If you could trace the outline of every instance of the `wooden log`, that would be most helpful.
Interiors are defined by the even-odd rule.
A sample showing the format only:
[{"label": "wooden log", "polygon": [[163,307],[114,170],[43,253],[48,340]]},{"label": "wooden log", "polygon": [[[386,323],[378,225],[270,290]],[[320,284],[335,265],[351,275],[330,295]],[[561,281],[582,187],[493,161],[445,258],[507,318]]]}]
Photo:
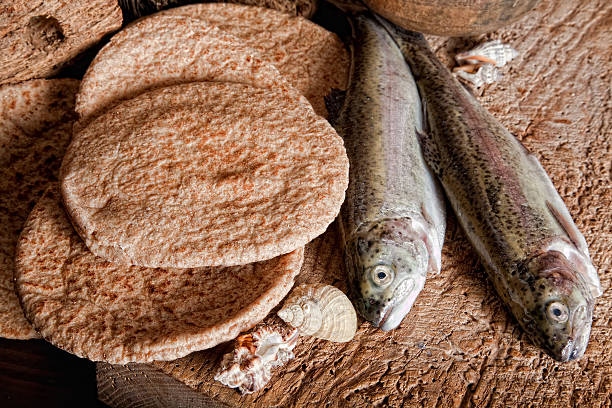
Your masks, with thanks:
[{"label": "wooden log", "polygon": [[[355,340],[341,345],[304,337],[294,350],[296,358],[276,371],[266,389],[246,396],[213,380],[223,354],[232,347],[226,344],[173,361],[157,362],[147,367],[132,367],[131,382],[145,375],[152,381],[129,389],[116,382],[114,388],[108,386],[109,379],[125,374],[125,368],[100,364],[99,399],[114,407],[135,406],[160,406],[149,403],[151,396],[172,377],[199,394],[192,406],[206,406],[204,401],[236,407],[279,406],[305,406],[354,407],[379,406],[507,407],[511,406],[612,407],[612,281],[612,192],[610,180],[612,161],[612,127],[609,103],[611,78],[609,47],[612,40],[608,27],[612,26],[612,4],[605,0],[578,2],[559,2],[544,0],[528,18],[506,29],[478,38],[435,41],[439,54],[448,62],[452,55],[486,39],[499,38],[515,47],[521,54],[502,70],[503,79],[480,90],[478,99],[536,155],[547,170],[588,243],[594,264],[598,267],[604,294],[596,300],[590,344],[582,360],[559,364],[531,343],[500,301],[452,214],[449,219],[441,274],[429,277],[411,312],[398,329],[385,334],[361,320]],[[323,281],[346,289],[337,228],[333,224],[327,233],[307,247],[306,262],[298,281]],[[185,387],[170,390],[176,401],[183,401],[188,392]],[[134,405],[121,405],[129,393]]]},{"label": "wooden log", "polygon": [[19,0],[0,3],[0,78],[0,84],[21,82],[29,79],[53,76],[82,52],[97,43],[105,35],[119,28],[122,23],[122,15],[116,0],[74,0],[70,1],[50,0],[38,0],[32,1]]}]

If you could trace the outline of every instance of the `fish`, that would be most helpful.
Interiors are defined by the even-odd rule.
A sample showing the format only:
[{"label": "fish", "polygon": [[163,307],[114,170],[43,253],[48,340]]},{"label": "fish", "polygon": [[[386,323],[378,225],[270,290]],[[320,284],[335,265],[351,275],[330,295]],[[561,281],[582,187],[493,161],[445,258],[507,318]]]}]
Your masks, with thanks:
[{"label": "fish", "polygon": [[386,31],[368,13],[359,13],[352,17],[353,34],[350,83],[340,108],[332,118],[331,123],[343,138],[350,164],[349,184],[339,218],[350,296],[359,314],[384,332],[396,328],[407,314],[424,286],[427,272],[439,272],[441,265],[441,253],[446,225],[445,206],[442,190],[422,157],[416,131],[422,128],[422,112],[418,91],[409,69],[398,48]]},{"label": "fish", "polygon": [[580,358],[586,350],[591,330],[594,301],[602,292],[597,272],[591,261],[586,241],[574,223],[566,207],[547,174],[535,156],[479,103],[451,74],[434,55],[423,35],[402,29],[380,18],[381,22],[392,36],[412,70],[424,105],[426,129],[419,136],[426,161],[440,180],[454,213],[479,257],[496,291],[531,340],[556,360],[563,362]]}]

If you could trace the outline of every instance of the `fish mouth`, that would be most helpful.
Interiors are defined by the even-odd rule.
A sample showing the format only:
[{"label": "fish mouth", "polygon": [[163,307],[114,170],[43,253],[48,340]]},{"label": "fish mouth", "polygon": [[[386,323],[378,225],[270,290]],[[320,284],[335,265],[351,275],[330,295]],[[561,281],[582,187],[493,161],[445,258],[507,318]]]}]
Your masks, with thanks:
[{"label": "fish mouth", "polygon": [[561,357],[559,360],[562,362],[566,362],[578,359],[584,354],[585,350],[583,347],[572,339],[569,339],[567,345],[562,349],[561,353]]},{"label": "fish mouth", "polygon": [[394,328],[396,327],[389,327],[389,325],[385,325],[386,322],[389,317],[392,313],[393,309],[393,305],[392,307],[387,308],[382,318],[379,322],[377,326],[383,331],[388,331]]},{"label": "fish mouth", "polygon": [[389,331],[398,327],[411,308],[422,287],[415,291],[415,280],[410,278],[406,278],[398,285],[393,294],[394,302],[389,305],[384,312],[382,317],[377,326],[383,331]]},{"label": "fish mouth", "polygon": [[584,355],[587,347],[590,335],[590,328],[589,315],[586,310],[586,306],[581,306],[575,311],[573,319],[573,329],[567,343],[560,352],[560,361],[565,362],[578,359]]}]

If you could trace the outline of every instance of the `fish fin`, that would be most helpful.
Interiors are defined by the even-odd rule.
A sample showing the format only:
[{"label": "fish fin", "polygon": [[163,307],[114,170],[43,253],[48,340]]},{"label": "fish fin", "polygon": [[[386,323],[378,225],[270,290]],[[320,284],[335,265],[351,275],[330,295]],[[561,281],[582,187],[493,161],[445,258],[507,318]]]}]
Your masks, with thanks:
[{"label": "fish fin", "polygon": [[335,88],[332,88],[330,93],[324,97],[325,103],[328,113],[329,120],[328,118],[329,123],[333,125],[337,122],[339,115],[344,103],[346,96],[346,91]]},{"label": "fish fin", "polygon": [[427,113],[427,103],[425,99],[421,97],[422,115],[422,121],[423,133],[429,134],[430,130],[430,128]]},{"label": "fish fin", "polygon": [[543,184],[547,191],[545,203],[550,212],[565,232],[570,240],[585,257],[589,258],[588,246],[584,237],[577,228],[573,221],[571,216],[563,200],[536,156],[529,152],[525,146],[517,139],[518,143],[522,146],[525,152],[528,163],[534,172],[539,174]]},{"label": "fish fin", "polygon": [[585,238],[576,227],[563,203],[562,210],[546,199],[546,205],[549,210],[561,227],[566,233],[570,241],[574,246],[576,251],[575,256],[571,256],[570,261],[582,267],[585,278],[589,284],[589,288],[593,296],[597,297],[601,295],[601,286],[597,272],[590,259],[588,248]]},{"label": "fish fin", "polygon": [[543,245],[541,250],[546,251],[555,251],[560,253],[576,267],[578,273],[585,283],[592,296],[595,298],[601,296],[603,292],[601,286],[597,272],[589,257],[584,255],[570,240],[564,237],[558,237]]},{"label": "fish fin", "polygon": [[425,232],[424,241],[428,251],[429,260],[428,263],[428,272],[436,274],[439,274],[441,270],[441,244],[438,240],[438,236],[434,222],[423,204],[421,206],[421,213],[426,223],[429,228]]},{"label": "fish fin", "polygon": [[575,249],[574,255],[569,255],[570,261],[581,267],[589,286],[590,290],[594,297],[599,297],[602,293],[601,286],[597,272],[590,259],[588,248],[585,238],[576,227],[564,205],[561,210],[548,200],[547,200],[546,205],[553,216],[566,233],[571,243]]},{"label": "fish fin", "polygon": [[428,133],[422,132],[415,128],[415,132],[419,140],[424,159],[426,163],[437,177],[442,178],[442,172],[440,164],[441,162],[441,158],[439,153],[437,147]]},{"label": "fish fin", "polygon": [[569,239],[580,252],[584,255],[588,256],[588,248],[586,247],[586,243],[581,233],[579,232],[571,219],[567,219],[563,213],[558,209],[548,200],[546,200],[546,205],[548,209],[559,224],[566,233]]},{"label": "fish fin", "polygon": [[585,238],[577,228],[566,206],[545,170],[535,155],[531,153],[521,142],[516,139],[519,144],[523,149],[528,163],[534,172],[539,174],[541,180],[547,191],[545,202],[547,208],[567,235],[570,240],[581,253],[588,258],[590,256]]}]

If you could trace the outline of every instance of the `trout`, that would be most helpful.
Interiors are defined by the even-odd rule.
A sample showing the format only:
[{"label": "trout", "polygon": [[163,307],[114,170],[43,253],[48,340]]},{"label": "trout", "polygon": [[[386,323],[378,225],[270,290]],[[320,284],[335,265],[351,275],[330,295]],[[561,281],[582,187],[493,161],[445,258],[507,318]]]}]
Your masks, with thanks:
[{"label": "trout", "polygon": [[353,20],[352,64],[350,74],[350,84],[336,120],[332,119],[332,123],[344,140],[350,164],[349,185],[339,219],[351,297],[359,313],[374,325],[385,331],[396,328],[409,311],[424,285],[427,271],[440,271],[442,247],[445,229],[445,205],[440,187],[424,161],[416,134],[416,129],[422,129],[422,110],[416,85],[399,49],[387,32],[371,17],[360,13]]},{"label": "trout", "polygon": [[575,360],[584,354],[590,336],[594,299],[602,293],[599,278],[590,258],[585,239],[575,225],[565,205],[539,161],[460,84],[433,54],[422,34],[407,31],[379,19],[395,40],[412,70],[425,107],[426,131],[420,137],[425,159],[440,180],[458,220],[479,256],[495,289],[529,337],[558,361]]}]

